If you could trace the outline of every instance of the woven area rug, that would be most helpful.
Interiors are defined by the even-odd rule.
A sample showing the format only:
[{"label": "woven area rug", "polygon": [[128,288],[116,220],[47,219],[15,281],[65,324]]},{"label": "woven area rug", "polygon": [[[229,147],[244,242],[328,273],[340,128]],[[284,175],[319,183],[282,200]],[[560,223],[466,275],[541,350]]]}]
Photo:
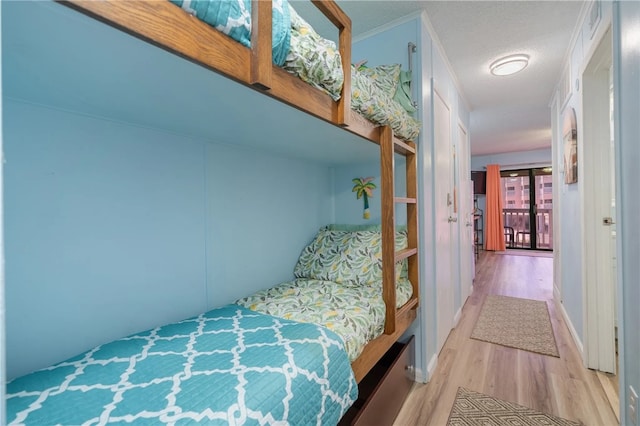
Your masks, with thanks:
[{"label": "woven area rug", "polygon": [[448,421],[447,426],[476,426],[480,425],[495,426],[526,426],[541,425],[575,426],[582,424],[548,414],[540,412],[512,403],[491,397],[487,395],[462,388],[459,388]]},{"label": "woven area rug", "polygon": [[510,347],[552,356],[559,357],[546,302],[541,301],[494,295],[489,295],[485,300],[478,320],[472,333],[471,338]]}]

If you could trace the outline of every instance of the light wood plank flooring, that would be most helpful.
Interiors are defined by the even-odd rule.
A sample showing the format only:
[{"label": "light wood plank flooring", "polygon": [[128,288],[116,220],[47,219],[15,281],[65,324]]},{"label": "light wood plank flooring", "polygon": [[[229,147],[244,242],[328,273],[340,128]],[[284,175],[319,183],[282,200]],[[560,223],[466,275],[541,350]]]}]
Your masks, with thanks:
[{"label": "light wood plank flooring", "polygon": [[[595,372],[583,367],[581,359],[565,323],[552,300],[552,258],[502,255],[483,252],[476,267],[474,290],[464,306],[459,324],[451,333],[440,354],[436,370],[429,384],[415,384],[396,420],[395,425],[445,425],[458,388],[462,387],[571,420],[580,421],[585,425],[606,426],[618,424],[601,383]],[[485,298],[488,293],[547,301],[560,358],[542,355],[469,339]]]}]

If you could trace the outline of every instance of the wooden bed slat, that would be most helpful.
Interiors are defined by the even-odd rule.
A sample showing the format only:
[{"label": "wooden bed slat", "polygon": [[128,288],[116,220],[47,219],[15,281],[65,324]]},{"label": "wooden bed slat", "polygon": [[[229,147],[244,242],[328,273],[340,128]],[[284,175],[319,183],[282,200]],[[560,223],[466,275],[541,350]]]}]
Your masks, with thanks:
[{"label": "wooden bed slat", "polygon": [[251,0],[252,11],[251,46],[250,84],[263,90],[267,90],[271,88],[272,65],[272,0]]},{"label": "wooden bed slat", "polygon": [[[414,152],[406,154],[406,187],[407,197],[415,199],[416,203],[407,203],[407,223],[408,247],[415,248],[416,252],[419,252],[418,203],[417,205],[418,187],[417,164],[417,148],[415,142],[407,142],[406,145]],[[413,294],[418,304],[419,300],[419,256],[411,256],[408,260],[408,275],[413,287]]]},{"label": "wooden bed slat", "polygon": [[396,138],[394,138],[394,151],[400,154],[405,155],[415,154],[416,150],[415,151],[415,146],[416,145],[411,142],[406,142]]},{"label": "wooden bed slat", "polygon": [[340,29],[339,34],[339,50],[340,50],[342,66],[344,71],[344,77],[343,88],[341,96],[337,103],[337,113],[334,119],[337,125],[350,125],[348,118],[351,116],[351,61],[351,31],[350,20],[349,25]]},{"label": "wooden bed slat", "polygon": [[394,200],[395,203],[414,204],[418,201],[417,200],[416,198],[404,197],[395,197]]},{"label": "wooden bed slat", "polygon": [[380,130],[381,176],[381,208],[382,258],[383,298],[386,306],[385,327],[384,334],[393,334],[396,329],[395,319],[396,309],[395,262],[395,227],[394,178],[394,145],[392,132],[390,126],[382,126]]},{"label": "wooden bed slat", "polygon": [[407,248],[398,252],[395,253],[395,257],[394,258],[395,262],[398,262],[404,259],[408,258],[417,254],[417,248],[413,247],[414,248]]}]

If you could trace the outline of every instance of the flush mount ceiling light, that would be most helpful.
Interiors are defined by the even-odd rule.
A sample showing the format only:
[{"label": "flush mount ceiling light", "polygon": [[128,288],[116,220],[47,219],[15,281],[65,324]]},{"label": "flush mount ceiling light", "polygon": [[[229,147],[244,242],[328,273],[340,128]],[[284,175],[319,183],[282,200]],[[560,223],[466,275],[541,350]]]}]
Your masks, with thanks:
[{"label": "flush mount ceiling light", "polygon": [[520,54],[515,55],[511,55],[497,60],[492,63],[489,68],[492,74],[498,76],[505,76],[509,75],[514,74],[522,70],[528,65],[529,57],[528,55]]}]

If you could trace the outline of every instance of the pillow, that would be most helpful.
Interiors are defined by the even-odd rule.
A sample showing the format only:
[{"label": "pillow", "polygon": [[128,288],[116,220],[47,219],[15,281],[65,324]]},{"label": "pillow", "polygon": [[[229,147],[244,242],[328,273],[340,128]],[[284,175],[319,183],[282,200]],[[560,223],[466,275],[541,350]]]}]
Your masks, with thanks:
[{"label": "pillow", "polygon": [[404,140],[415,141],[420,132],[420,123],[416,120],[397,102],[392,99],[392,97],[378,90],[371,78],[365,75],[352,66],[352,89],[351,108],[369,120],[380,125],[389,125],[393,130],[395,136]]},{"label": "pillow", "polygon": [[302,80],[328,94],[336,101],[340,99],[344,80],[341,55],[335,43],[322,37],[301,17],[289,3],[289,11],[291,22],[291,33],[290,48],[283,66],[285,70],[297,76]]},{"label": "pillow", "polygon": [[[382,281],[382,261],[381,234],[379,230],[356,231],[342,230],[336,230],[325,227],[320,230],[314,239],[302,252],[294,269],[295,277],[337,282],[341,284],[355,285],[370,284]],[[407,247],[407,230],[396,232],[396,251]],[[406,275],[406,259],[401,266],[396,268],[396,280]]]},{"label": "pillow", "polygon": [[414,107],[411,93],[411,89],[412,75],[411,71],[401,71],[399,76],[399,80],[395,94],[393,99],[401,105],[408,113],[412,113],[416,112],[416,108]]},{"label": "pillow", "polygon": [[358,71],[370,78],[376,88],[387,94],[389,97],[393,98],[396,92],[398,84],[401,68],[399,64],[394,64],[390,65],[381,65],[371,68],[367,67],[363,65],[358,67]]}]

